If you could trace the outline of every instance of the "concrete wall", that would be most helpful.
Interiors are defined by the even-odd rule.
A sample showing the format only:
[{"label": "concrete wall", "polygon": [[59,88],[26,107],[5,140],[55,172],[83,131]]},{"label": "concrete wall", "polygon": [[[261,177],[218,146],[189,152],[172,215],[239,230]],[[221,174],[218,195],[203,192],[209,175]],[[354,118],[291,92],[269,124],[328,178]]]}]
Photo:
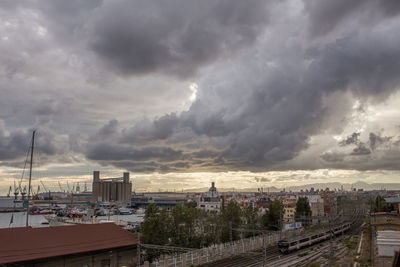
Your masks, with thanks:
[{"label": "concrete wall", "polygon": [[81,255],[71,255],[47,260],[37,263],[31,263],[26,266],[39,267],[77,267],[75,266],[84,267],[105,267],[108,262],[110,267],[137,266],[137,252],[136,248],[132,247],[133,248],[118,249],[96,253],[94,252]]}]

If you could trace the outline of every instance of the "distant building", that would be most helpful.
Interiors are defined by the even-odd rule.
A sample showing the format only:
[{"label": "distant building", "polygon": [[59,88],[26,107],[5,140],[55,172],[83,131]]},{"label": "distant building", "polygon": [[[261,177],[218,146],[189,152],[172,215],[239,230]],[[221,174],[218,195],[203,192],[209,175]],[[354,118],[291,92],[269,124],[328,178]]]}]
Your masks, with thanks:
[{"label": "distant building", "polygon": [[389,205],[393,205],[394,211],[397,213],[399,213],[400,202],[400,198],[398,197],[386,197],[388,198],[384,198],[388,206]]},{"label": "distant building", "polygon": [[313,219],[314,224],[315,223],[320,222],[322,218],[325,214],[324,213],[324,201],[320,195],[316,194],[312,195],[306,195],[306,196],[308,199],[310,207],[312,214],[313,217],[319,217],[315,219]]},{"label": "distant building", "polygon": [[329,188],[325,189],[327,190],[321,192],[320,194],[323,200],[324,210],[324,215],[327,216],[336,211],[337,209],[337,205],[336,196],[334,191],[329,191]]},{"label": "distant building", "polygon": [[256,201],[256,207],[260,209],[261,211],[266,212],[264,211],[269,210],[269,208],[273,201],[269,198],[268,197],[264,198],[261,198]]},{"label": "distant building", "polygon": [[284,210],[283,221],[286,223],[294,223],[295,221],[295,216],[296,206],[295,202],[294,204],[290,203],[292,204],[285,204],[284,206]]},{"label": "distant building", "polygon": [[132,184],[129,179],[129,172],[124,172],[122,177],[118,178],[114,178],[100,179],[100,171],[94,171],[93,174],[92,202],[124,202],[126,203],[131,201],[132,188]]},{"label": "distant building", "polygon": [[400,250],[400,232],[396,231],[388,230],[384,230],[386,231],[377,231],[376,242],[379,257],[393,257],[395,254],[395,252]]},{"label": "distant building", "polygon": [[137,208],[143,208],[145,209],[148,205],[153,204],[161,208],[166,208],[167,210],[171,210],[180,203],[184,203],[189,202],[187,194],[182,193],[166,192],[159,192],[155,193],[149,193],[133,194],[131,200],[131,206]]},{"label": "distant building", "polygon": [[45,227],[34,228],[30,227],[8,228],[0,229],[0,266],[35,266],[39,267],[62,266],[134,266],[137,262],[137,240],[133,234],[112,223],[105,223],[103,224],[85,224],[69,226]]},{"label": "distant building", "polygon": [[219,197],[219,193],[218,193],[214,182],[212,182],[212,184],[208,192],[202,194],[200,197],[197,207],[204,210],[208,212],[212,211],[219,212],[221,208],[221,201]]}]

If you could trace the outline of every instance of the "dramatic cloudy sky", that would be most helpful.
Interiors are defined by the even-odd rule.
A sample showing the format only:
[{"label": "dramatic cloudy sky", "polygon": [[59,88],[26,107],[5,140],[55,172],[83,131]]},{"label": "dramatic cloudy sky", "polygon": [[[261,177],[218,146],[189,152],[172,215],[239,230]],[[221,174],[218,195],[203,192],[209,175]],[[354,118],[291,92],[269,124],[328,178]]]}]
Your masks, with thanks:
[{"label": "dramatic cloudy sky", "polygon": [[369,182],[397,182],[400,172],[400,0],[344,0],[288,0],[284,1],[172,0],[167,1],[139,0],[34,0],[28,1],[2,0],[0,6],[0,192],[7,192],[8,186],[21,178],[32,129],[37,129],[35,182],[45,181],[49,187],[56,187],[59,180],[62,184],[89,181],[93,170],[100,170],[104,176],[120,176],[123,171],[130,171],[137,191],[206,186],[213,179],[222,187],[241,187],[276,186],[329,181],[352,182],[359,180]]}]

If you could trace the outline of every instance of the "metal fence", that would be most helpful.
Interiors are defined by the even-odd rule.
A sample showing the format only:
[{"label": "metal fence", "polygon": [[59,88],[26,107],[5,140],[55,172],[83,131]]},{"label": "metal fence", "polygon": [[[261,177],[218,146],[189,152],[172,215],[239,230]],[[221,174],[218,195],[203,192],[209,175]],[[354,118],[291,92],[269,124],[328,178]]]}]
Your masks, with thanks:
[{"label": "metal fence", "polygon": [[241,254],[271,246],[276,245],[278,240],[290,237],[299,234],[298,230],[295,231],[271,233],[248,238],[241,239],[236,241],[218,244],[184,253],[164,255],[157,260],[151,263],[145,262],[144,267],[187,267],[187,266],[204,264],[231,257],[232,256]]}]

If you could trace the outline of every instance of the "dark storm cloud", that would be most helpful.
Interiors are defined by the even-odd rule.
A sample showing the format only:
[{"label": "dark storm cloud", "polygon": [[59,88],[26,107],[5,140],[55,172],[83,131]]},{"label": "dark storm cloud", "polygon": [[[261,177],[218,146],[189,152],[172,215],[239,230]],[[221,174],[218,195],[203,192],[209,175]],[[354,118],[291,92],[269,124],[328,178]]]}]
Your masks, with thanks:
[{"label": "dark storm cloud", "polygon": [[[32,136],[32,130],[28,131],[18,130],[10,133],[6,133],[4,124],[0,119],[0,160],[5,162],[2,163],[7,165],[7,162],[12,162],[16,160],[20,160],[25,159],[26,154],[29,149]],[[48,131],[44,130],[37,134],[35,143],[36,145],[40,144],[40,146],[36,147],[36,151],[43,155],[43,157],[56,155],[59,151],[59,149],[55,143],[55,138],[54,134]]]},{"label": "dark storm cloud", "polygon": [[359,139],[360,133],[355,132],[354,134],[353,132],[353,134],[349,136],[345,139],[339,142],[339,146],[344,146],[351,145],[355,144],[355,145],[359,143]]},{"label": "dark storm cloud", "polygon": [[305,11],[309,16],[309,31],[311,35],[318,36],[327,34],[346,20],[359,20],[360,22],[367,23],[375,22],[378,18],[374,17],[390,17],[398,15],[400,12],[400,2],[396,0],[375,1],[373,0],[355,0],[351,1],[341,0],[332,1],[328,0],[304,0],[305,7]]},{"label": "dark storm cloud", "polygon": [[90,146],[87,156],[89,159],[96,160],[123,160],[128,159],[134,161],[141,161],[152,160],[157,159],[161,161],[173,161],[177,160],[182,159],[183,156],[182,151],[177,150],[167,147],[148,147],[141,149],[135,149],[125,146],[115,146],[103,144],[91,147]]},{"label": "dark storm cloud", "polygon": [[142,121],[135,124],[132,128],[124,130],[124,131],[121,137],[121,142],[126,143],[139,143],[143,141],[147,141],[165,139],[169,137],[173,134],[174,129],[178,127],[179,121],[177,114],[173,113],[171,114],[167,114],[153,121],[147,120]]},{"label": "dark storm cloud", "polygon": [[[323,133],[329,134],[329,128],[333,128],[328,107],[335,107],[330,95],[342,93],[352,100],[380,102],[399,90],[400,82],[400,26],[398,1],[306,1],[303,9],[291,13],[285,2],[271,5],[261,0],[239,1],[215,0],[193,1],[182,0],[162,1],[48,1],[44,4],[33,1],[25,5],[8,2],[0,12],[6,18],[4,38],[9,41],[0,42],[0,60],[5,63],[0,66],[0,110],[8,122],[14,123],[16,129],[0,132],[0,153],[3,158],[15,159],[23,156],[22,139],[28,137],[28,131],[15,130],[35,123],[58,129],[58,135],[66,138],[64,151],[56,146],[52,134],[45,141],[48,155],[73,152],[105,165],[111,165],[137,171],[251,170],[264,171],[279,165],[283,169],[291,167],[285,164],[310,147],[311,136]],[[368,140],[360,141],[360,133],[354,133],[336,146],[346,152],[326,152],[321,155],[323,165],[344,168],[374,168],[373,159],[379,157],[379,166],[388,169],[397,157],[395,152],[386,153],[385,146],[392,144],[384,137],[371,133]],[[196,97],[182,108],[177,96],[189,90],[188,85],[177,83],[181,90],[173,90],[156,83],[161,88],[142,104],[141,97],[154,87],[151,79],[167,79],[166,84],[187,79],[198,85]],[[144,114],[152,108],[160,115],[154,119],[142,119],[137,113]],[[348,115],[352,107],[343,105],[334,112]],[[129,108],[141,104],[145,107],[131,116]],[[174,103],[169,108],[157,109],[161,101]],[[304,162],[302,168],[312,168],[310,162]],[[29,91],[29,101],[20,98]],[[24,26],[14,34],[13,29],[19,25]],[[369,15],[372,22],[362,23]],[[143,84],[135,81],[147,77]],[[20,122],[13,119],[18,112]],[[309,40],[306,30],[314,37]],[[109,103],[110,97],[115,97],[114,102]],[[94,76],[97,83],[90,84]],[[13,17],[19,17],[14,24]],[[53,65],[53,60],[61,63]]]},{"label": "dark storm cloud", "polygon": [[371,150],[369,148],[368,149],[364,143],[360,143],[356,148],[354,148],[351,154],[352,155],[367,155],[371,154]]},{"label": "dark storm cloud", "polygon": [[385,136],[381,136],[378,134],[372,133],[372,131],[369,135],[369,143],[371,150],[375,150],[378,147],[385,144],[389,143],[392,139],[392,137]]},{"label": "dark storm cloud", "polygon": [[[208,137],[207,146],[221,151],[221,155],[210,159],[204,166],[213,166],[217,161],[220,166],[230,169],[261,171],[271,167],[278,163],[288,161],[296,157],[301,152],[309,147],[310,136],[320,133],[322,124],[327,115],[324,105],[324,98],[336,92],[349,92],[360,98],[382,100],[398,89],[400,82],[400,64],[400,47],[396,45],[400,40],[397,33],[400,29],[400,23],[383,28],[371,29],[359,29],[357,33],[347,34],[326,45],[318,44],[301,49],[295,41],[293,45],[296,57],[289,61],[278,53],[272,66],[259,65],[259,61],[245,55],[239,59],[234,68],[210,74],[199,85],[201,93],[189,110],[173,118],[165,117],[167,122],[158,129],[160,136],[154,134],[154,125],[158,122],[137,125],[129,130],[123,130],[120,136],[124,137],[127,133],[131,133],[130,145],[152,146],[151,142],[167,142],[174,137],[176,133],[185,130],[194,133],[193,138]],[[358,132],[341,142],[342,146],[356,144],[349,156],[356,158],[371,154],[371,149],[365,144],[358,141]],[[326,154],[322,158],[327,162],[338,162],[342,161],[338,155]],[[183,151],[189,155],[195,151],[187,149]],[[358,161],[354,161],[353,168],[357,168]],[[281,53],[294,51],[282,49]],[[164,127],[167,134],[163,134]]]},{"label": "dark storm cloud", "polygon": [[346,155],[347,154],[331,152],[326,152],[321,155],[321,157],[322,159],[327,162],[333,162],[331,163],[341,162],[343,161]]},{"label": "dark storm cloud", "polygon": [[139,74],[157,71],[186,77],[196,71],[198,67],[223,55],[230,56],[232,52],[252,43],[263,29],[268,18],[268,13],[266,8],[267,2],[262,0],[238,1],[215,0],[195,1],[179,0],[165,1],[131,1],[120,0],[116,1],[107,1],[97,10],[91,22],[89,32],[89,46],[102,60],[105,64],[115,71],[124,74]]},{"label": "dark storm cloud", "polygon": [[202,150],[191,153],[191,156],[195,158],[213,158],[218,157],[221,153],[217,151],[213,150],[209,150],[205,149],[203,150]]},{"label": "dark storm cloud", "polygon": [[339,144],[340,149],[344,149],[353,146],[351,151],[345,151],[325,152],[320,156],[326,164],[325,167],[345,169],[372,170],[381,169],[394,170],[398,170],[397,162],[400,158],[399,136],[383,136],[380,134],[370,132],[365,141],[357,136],[357,142],[343,146]]}]

